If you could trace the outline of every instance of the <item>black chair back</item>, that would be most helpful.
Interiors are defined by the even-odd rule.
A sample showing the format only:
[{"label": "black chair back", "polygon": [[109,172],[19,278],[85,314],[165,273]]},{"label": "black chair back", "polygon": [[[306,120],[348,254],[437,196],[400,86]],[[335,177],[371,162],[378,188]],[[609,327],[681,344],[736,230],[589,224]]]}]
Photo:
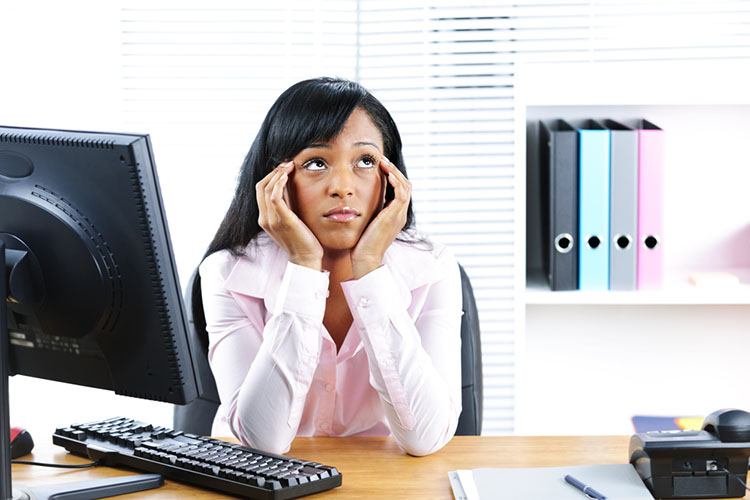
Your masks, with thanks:
[{"label": "black chair back", "polygon": [[470,281],[463,267],[459,265],[461,277],[463,314],[461,323],[462,409],[455,435],[480,435],[482,426],[483,404],[483,388],[481,342],[479,323],[475,299]]},{"label": "black chair back", "polygon": [[202,436],[210,436],[213,422],[220,403],[217,387],[208,360],[208,337],[200,292],[200,276],[196,268],[189,281],[185,299],[189,328],[189,339],[191,350],[197,358],[198,376],[202,382],[204,392],[197,399],[186,405],[175,405],[173,415],[173,429]]}]

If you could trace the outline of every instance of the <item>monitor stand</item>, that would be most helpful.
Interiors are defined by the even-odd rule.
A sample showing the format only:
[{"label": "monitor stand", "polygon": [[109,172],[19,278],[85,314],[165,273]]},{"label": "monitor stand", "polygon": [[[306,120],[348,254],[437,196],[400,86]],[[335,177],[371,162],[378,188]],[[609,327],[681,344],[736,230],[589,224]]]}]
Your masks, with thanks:
[{"label": "monitor stand", "polygon": [[[9,395],[9,339],[7,315],[7,300],[9,296],[18,301],[23,302],[24,298],[39,295],[39,290],[33,290],[35,283],[39,283],[40,272],[32,253],[17,239],[9,235],[3,234],[0,240],[0,500],[44,500],[63,497],[67,500],[92,500],[154,488],[163,485],[163,477],[157,474],[136,475],[88,481],[29,487],[12,488],[11,473]],[[9,279],[11,272],[15,272],[13,284]]]}]

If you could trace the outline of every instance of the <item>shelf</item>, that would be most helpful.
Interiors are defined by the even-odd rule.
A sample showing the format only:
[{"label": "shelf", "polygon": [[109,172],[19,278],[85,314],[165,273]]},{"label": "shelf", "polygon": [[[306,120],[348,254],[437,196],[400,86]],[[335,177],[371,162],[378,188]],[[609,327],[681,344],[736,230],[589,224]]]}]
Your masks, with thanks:
[{"label": "shelf", "polygon": [[689,271],[673,272],[665,275],[665,284],[663,290],[647,291],[550,291],[547,281],[540,270],[527,270],[527,285],[524,295],[525,305],[750,305],[750,269],[726,269],[740,278],[740,285],[719,288],[707,287],[698,288],[688,283]]}]

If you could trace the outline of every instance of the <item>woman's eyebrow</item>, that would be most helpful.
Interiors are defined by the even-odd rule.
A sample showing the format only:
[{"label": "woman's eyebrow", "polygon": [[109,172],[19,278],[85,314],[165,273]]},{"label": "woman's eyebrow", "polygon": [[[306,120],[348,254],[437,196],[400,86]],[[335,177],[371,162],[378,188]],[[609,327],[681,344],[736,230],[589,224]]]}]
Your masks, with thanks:
[{"label": "woman's eyebrow", "polygon": [[359,142],[355,142],[353,145],[358,147],[361,146],[367,146],[367,145],[375,147],[378,151],[380,151],[380,147],[376,144],[372,142],[366,141],[357,141]]},{"label": "woman's eyebrow", "polygon": [[[309,145],[304,149],[332,149],[332,145],[325,143],[314,143]],[[375,143],[368,141],[358,141],[352,144],[354,147],[369,146],[375,147],[380,152],[380,147]]]}]

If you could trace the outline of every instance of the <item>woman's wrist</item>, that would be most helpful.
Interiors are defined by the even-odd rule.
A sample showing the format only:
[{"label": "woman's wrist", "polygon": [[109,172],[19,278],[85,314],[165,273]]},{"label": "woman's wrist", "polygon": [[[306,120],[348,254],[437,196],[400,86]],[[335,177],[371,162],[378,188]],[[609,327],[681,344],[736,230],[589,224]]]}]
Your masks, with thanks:
[{"label": "woman's wrist", "polygon": [[307,256],[290,256],[289,261],[294,264],[316,270],[321,272],[322,268],[322,256],[319,258]]},{"label": "woman's wrist", "polygon": [[352,259],[352,266],[353,278],[356,280],[361,278],[378,268],[382,265],[381,261],[371,259],[367,260],[358,260]]}]

